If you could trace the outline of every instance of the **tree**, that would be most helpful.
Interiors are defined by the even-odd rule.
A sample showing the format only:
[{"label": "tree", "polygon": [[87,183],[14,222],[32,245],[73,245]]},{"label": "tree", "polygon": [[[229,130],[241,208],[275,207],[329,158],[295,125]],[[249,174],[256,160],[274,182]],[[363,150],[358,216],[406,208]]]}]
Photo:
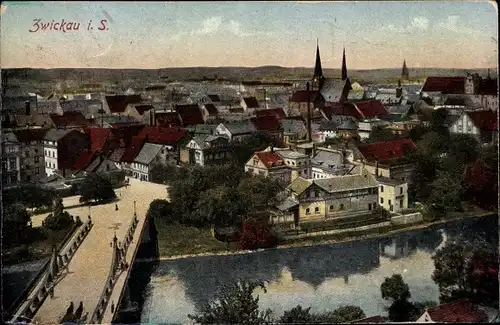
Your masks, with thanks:
[{"label": "tree", "polygon": [[149,217],[166,220],[168,222],[176,222],[179,221],[173,218],[172,217],[172,207],[170,202],[166,200],[156,199],[151,202],[147,213]]},{"label": "tree", "polygon": [[241,223],[242,214],[244,213],[243,203],[240,198],[237,192],[233,189],[223,185],[219,185],[211,190],[208,190],[201,193],[195,205],[194,214],[197,220],[204,224],[227,225],[232,225]]},{"label": "tree", "polygon": [[279,322],[280,323],[311,323],[313,319],[313,315],[310,314],[310,311],[311,307],[304,309],[299,305],[297,305],[297,306],[291,309],[284,312],[283,316],[280,317]]},{"label": "tree", "polygon": [[381,126],[376,126],[371,130],[368,140],[367,138],[367,143],[372,143],[377,142],[394,140],[399,138],[399,136],[395,134],[389,129],[385,127]]},{"label": "tree", "polygon": [[410,316],[413,311],[414,307],[408,300],[411,296],[411,294],[408,286],[403,280],[402,276],[399,274],[395,274],[390,278],[385,278],[385,280],[381,286],[381,293],[383,299],[388,300],[392,302],[391,306],[388,308],[389,316],[389,320],[397,322],[408,321],[410,320]]},{"label": "tree", "polygon": [[469,199],[481,207],[488,209],[497,207],[498,193],[497,170],[494,170],[487,165],[480,159],[479,159],[473,163],[468,165],[464,174],[463,184],[465,192],[465,197]]},{"label": "tree", "polygon": [[96,202],[100,203],[107,202],[111,201],[116,198],[116,195],[109,180],[106,179],[97,174],[93,173],[88,175],[81,186],[80,191],[81,193],[80,202]]},{"label": "tree", "polygon": [[463,174],[466,164],[470,163],[476,160],[479,156],[479,145],[476,139],[475,139],[469,135],[457,134],[459,135],[453,135],[450,140],[449,151],[446,157],[443,162],[443,169],[453,173],[459,177]]},{"label": "tree", "polygon": [[239,245],[240,249],[254,249],[275,247],[278,242],[277,238],[273,235],[271,231],[271,227],[266,223],[262,221],[259,221],[254,218],[250,218],[244,221],[242,233],[239,241]]},{"label": "tree", "polygon": [[29,219],[30,221],[30,216],[27,211],[25,206],[19,203],[12,204],[3,206],[3,239],[6,245],[14,244],[15,243],[19,244],[21,239],[23,238],[24,230],[25,232]]},{"label": "tree", "polygon": [[475,238],[471,242],[461,238],[457,238],[456,240],[450,241],[433,256],[435,267],[432,278],[439,285],[440,295],[440,301],[447,302],[463,298],[468,298],[477,303],[495,306],[498,302],[498,253],[497,248],[482,239]]},{"label": "tree", "polygon": [[446,125],[446,121],[448,116],[448,113],[446,109],[437,109],[432,112],[432,114],[430,124],[430,130],[439,134],[446,137],[450,134]]},{"label": "tree", "polygon": [[417,146],[422,154],[426,156],[434,157],[438,157],[442,154],[448,152],[450,144],[448,138],[439,133],[434,131],[432,131],[422,136],[421,140],[418,142]]},{"label": "tree", "polygon": [[50,214],[43,220],[42,225],[45,228],[52,230],[58,230],[65,229],[73,224],[74,220],[72,216],[67,212],[64,211],[64,207],[61,198],[57,198],[54,202],[53,212]]},{"label": "tree", "polygon": [[415,168],[412,174],[412,179],[414,184],[411,188],[411,196],[418,200],[423,200],[427,199],[430,193],[430,185],[435,179],[438,166],[438,161],[436,157],[429,156],[424,154],[419,151],[410,155],[410,159],[414,162]]},{"label": "tree", "polygon": [[203,307],[198,315],[188,315],[189,318],[200,324],[271,324],[271,311],[267,309],[264,313],[259,310],[259,297],[254,297],[254,291],[258,288],[262,288],[266,293],[266,288],[263,282],[248,282],[240,281],[238,283],[223,287],[222,291],[217,295],[215,299]]},{"label": "tree", "polygon": [[310,308],[304,309],[299,305],[292,309],[284,312],[283,316],[280,318],[279,323],[346,323],[361,319],[366,317],[364,312],[359,306],[344,306],[332,311],[328,311],[315,314],[310,313]]},{"label": "tree", "polygon": [[338,318],[340,323],[345,323],[361,319],[366,317],[365,313],[364,312],[360,307],[347,305],[348,306],[343,306],[334,310],[333,315],[334,316]]},{"label": "tree", "polygon": [[174,165],[169,164],[167,165],[160,164],[156,164],[152,166],[150,174],[151,180],[152,182],[162,184],[166,184],[181,178],[180,177],[180,168]]},{"label": "tree", "polygon": [[242,198],[245,198],[245,207],[247,212],[253,212],[269,208],[269,206],[273,206],[278,203],[277,195],[283,191],[285,187],[281,182],[272,178],[260,176],[261,175],[248,175],[240,181],[237,190],[240,194]]},{"label": "tree", "polygon": [[408,135],[412,140],[415,144],[416,143],[422,139],[424,135],[430,132],[430,128],[424,126],[418,125],[414,127],[408,132]]},{"label": "tree", "polygon": [[438,172],[438,178],[432,182],[431,186],[431,192],[429,198],[427,202],[430,205],[441,209],[455,211],[461,207],[461,200],[463,191],[462,187],[461,180],[454,177],[448,172]]},{"label": "tree", "polygon": [[43,188],[37,185],[32,184],[28,184],[13,188],[6,189],[2,191],[2,195],[4,204],[7,205],[14,203],[20,203],[24,205],[29,208],[39,208],[45,206],[50,206],[52,202],[56,195],[53,190]]}]

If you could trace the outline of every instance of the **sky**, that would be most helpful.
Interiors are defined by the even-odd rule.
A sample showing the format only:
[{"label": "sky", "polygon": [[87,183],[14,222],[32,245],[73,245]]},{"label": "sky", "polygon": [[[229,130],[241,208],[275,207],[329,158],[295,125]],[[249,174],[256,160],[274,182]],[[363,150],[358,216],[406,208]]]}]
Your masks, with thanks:
[{"label": "sky", "polygon": [[[496,68],[498,64],[498,9],[493,1],[458,1],[366,2],[362,1],[342,2],[299,1],[293,2],[45,2],[1,2],[0,64],[2,68],[30,67],[35,68],[143,68],[244,66],[251,67],[269,65],[289,67],[313,67],[318,38],[323,68],[341,68],[342,48],[345,46],[348,69],[401,68],[404,59],[409,68],[427,67],[450,68]],[[79,30],[71,30],[73,26],[68,23],[79,23]],[[66,31],[58,30],[63,19]],[[101,20],[105,20],[103,30],[99,30]]]}]

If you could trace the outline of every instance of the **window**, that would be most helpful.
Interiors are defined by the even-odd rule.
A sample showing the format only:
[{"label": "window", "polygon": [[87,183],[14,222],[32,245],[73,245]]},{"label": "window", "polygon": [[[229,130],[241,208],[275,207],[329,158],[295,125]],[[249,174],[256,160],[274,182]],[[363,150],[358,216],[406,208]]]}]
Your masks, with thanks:
[{"label": "window", "polygon": [[298,166],[302,165],[301,164],[300,160],[298,163]]},{"label": "window", "polygon": [[14,158],[9,158],[9,164],[10,170],[15,170],[17,166],[16,159]]},{"label": "window", "polygon": [[318,191],[314,191],[314,197],[319,197],[319,192]]},{"label": "window", "polygon": [[46,156],[48,156],[47,151],[48,150],[44,150],[45,157]]},{"label": "window", "polygon": [[38,149],[34,149],[34,151],[37,155],[38,153]]},{"label": "window", "polygon": [[293,161],[292,160],[292,165],[295,166],[295,162]]},{"label": "window", "polygon": [[391,205],[391,200],[389,198],[388,202],[388,205]]},{"label": "window", "polygon": [[372,204],[368,204],[368,210],[372,210]]},{"label": "window", "polygon": [[384,198],[380,198],[380,203],[383,204],[384,202]]},{"label": "window", "polygon": [[25,157],[29,157],[29,151],[25,151]]},{"label": "window", "polygon": [[340,211],[344,210],[344,205],[345,204],[341,203],[339,209]]},{"label": "window", "polygon": [[319,207],[315,207],[315,213],[319,213]]},{"label": "window", "polygon": [[400,187],[400,194],[403,194],[403,187]]},{"label": "window", "polygon": [[380,187],[380,192],[384,193],[382,192],[384,192],[384,188],[382,184]]},{"label": "window", "polygon": [[331,204],[329,207],[329,210],[333,210],[334,208],[333,204],[332,206]]},{"label": "window", "polygon": [[390,210],[392,213],[393,209],[393,206],[391,204],[390,206]]},{"label": "window", "polygon": [[304,175],[307,175],[307,169],[303,169],[305,170],[303,171]]},{"label": "window", "polygon": [[402,199],[400,199],[399,204],[400,204],[400,208],[403,208],[404,204],[404,200]]},{"label": "window", "polygon": [[34,157],[34,162],[37,163],[39,163],[39,157],[37,156]]},{"label": "window", "polygon": [[306,215],[309,215],[310,213],[310,209],[308,208],[306,208]]},{"label": "window", "polygon": [[40,173],[40,170],[37,166],[35,169],[35,173],[38,174]]}]

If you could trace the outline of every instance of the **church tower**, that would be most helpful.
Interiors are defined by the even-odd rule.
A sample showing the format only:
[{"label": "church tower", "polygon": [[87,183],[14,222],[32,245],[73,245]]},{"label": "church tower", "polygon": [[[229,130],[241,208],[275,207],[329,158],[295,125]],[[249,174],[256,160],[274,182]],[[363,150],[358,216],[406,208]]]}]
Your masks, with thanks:
[{"label": "church tower", "polygon": [[345,52],[345,46],[343,50],[342,67],[342,80],[346,80],[348,78],[347,75],[346,57]]},{"label": "church tower", "polygon": [[324,80],[321,63],[319,48],[319,42],[317,39],[317,43],[316,58],[314,72],[312,83],[313,87],[313,89],[319,90],[323,86]]},{"label": "church tower", "polygon": [[406,63],[405,59],[403,63],[402,73],[401,75],[402,79],[407,80],[409,79],[409,73]]}]

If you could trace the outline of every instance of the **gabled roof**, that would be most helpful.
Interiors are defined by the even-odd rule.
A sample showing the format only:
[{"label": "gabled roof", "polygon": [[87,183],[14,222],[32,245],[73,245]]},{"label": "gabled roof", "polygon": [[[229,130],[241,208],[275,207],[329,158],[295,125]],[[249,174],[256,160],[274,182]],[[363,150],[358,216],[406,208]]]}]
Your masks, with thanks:
[{"label": "gabled roof", "polygon": [[86,130],[89,133],[91,146],[90,150],[93,152],[102,150],[107,141],[108,141],[111,134],[111,129],[105,128],[90,128]]},{"label": "gabled roof", "polygon": [[149,165],[153,160],[160,152],[162,149],[162,145],[149,143],[145,143],[135,159],[134,158],[134,162]]},{"label": "gabled roof", "polygon": [[22,143],[34,141],[42,141],[45,137],[45,136],[48,131],[48,129],[40,128],[38,129],[24,129],[14,130],[13,132],[18,140],[18,141]]},{"label": "gabled roof", "polygon": [[422,88],[421,92],[440,92],[444,94],[464,94],[465,90],[465,77],[428,77],[425,82]]},{"label": "gabled roof", "polygon": [[251,118],[251,121],[257,130],[260,131],[276,132],[281,130],[281,125],[276,117],[272,115],[265,115],[263,116],[255,117]]},{"label": "gabled roof", "polygon": [[358,148],[361,153],[365,159],[369,162],[383,161],[395,158],[399,158],[403,157],[407,155],[409,151],[414,150],[416,146],[411,139],[398,139],[398,140],[379,142],[368,144],[359,145]]},{"label": "gabled roof", "polygon": [[187,127],[188,131],[194,134],[201,134],[206,135],[215,134],[217,125],[211,124],[198,124],[193,126]]},{"label": "gabled roof", "polygon": [[60,105],[63,111],[66,112],[73,111],[77,111],[81,112],[86,115],[91,114],[98,114],[98,111],[102,108],[102,104],[101,100],[97,99],[74,99],[72,100],[66,100],[60,101]]},{"label": "gabled roof", "polygon": [[218,111],[214,104],[209,103],[204,105],[205,109],[206,109],[210,116],[214,116],[218,115]]},{"label": "gabled roof", "polygon": [[486,313],[482,310],[474,306],[472,303],[465,299],[453,302],[439,305],[434,307],[428,308],[426,312],[430,317],[433,322],[444,323],[478,323],[485,322],[488,318]]},{"label": "gabled roof", "polygon": [[224,139],[223,141],[227,144],[229,139],[225,136],[221,135],[208,135],[204,134],[206,135],[197,135],[191,139],[202,149],[207,149],[211,147],[211,142],[215,140],[220,140]]},{"label": "gabled roof", "polygon": [[75,162],[72,168],[72,169],[77,171],[85,169],[93,161],[95,154],[95,152],[91,152],[83,151],[85,152],[81,152],[79,156]]},{"label": "gabled roof", "polygon": [[145,138],[147,142],[152,143],[174,146],[188,134],[188,130],[176,127],[171,127],[167,128],[146,126],[139,134],[139,136]]},{"label": "gabled roof", "polygon": [[330,193],[338,192],[342,192],[359,189],[378,187],[378,184],[374,177],[365,169],[364,169],[361,174],[356,175],[352,175],[338,176],[322,179],[316,179],[312,182],[318,186]]},{"label": "gabled roof", "polygon": [[153,105],[149,104],[140,104],[138,105],[134,105],[135,108],[139,114],[140,115],[144,115],[144,113],[152,109],[154,109]]},{"label": "gabled roof", "polygon": [[307,129],[305,124],[304,121],[296,119],[291,119],[285,118],[287,119],[282,119],[279,121],[284,132],[285,133],[290,133],[297,134],[299,139],[300,139],[304,138],[307,134]]},{"label": "gabled roof", "polygon": [[19,142],[16,136],[13,132],[6,132],[8,133],[2,132],[1,137],[2,142],[18,143]]},{"label": "gabled roof", "polygon": [[[290,100],[290,102],[301,103],[307,102],[308,100],[308,94],[307,90],[300,90],[293,93],[293,94]],[[319,91],[310,91],[310,102],[313,103],[319,95],[322,99],[323,98]]]},{"label": "gabled roof", "polygon": [[252,124],[249,120],[245,120],[245,121],[222,123],[226,129],[228,129],[232,136],[238,135],[242,135],[254,133],[257,131],[253,123]]},{"label": "gabled roof", "polygon": [[286,115],[283,109],[281,108],[276,108],[272,109],[267,109],[255,111],[254,113],[257,117],[266,116],[273,116],[280,120],[286,117]]},{"label": "gabled roof", "polygon": [[49,129],[46,133],[44,139],[45,140],[53,141],[57,141],[59,140],[69,133],[73,131],[72,130],[66,129]]},{"label": "gabled roof", "polygon": [[62,115],[54,114],[50,114],[50,117],[56,128],[58,128],[70,126],[79,126],[90,125],[90,123],[80,111],[66,111],[68,112],[64,112]]},{"label": "gabled roof", "polygon": [[256,98],[254,97],[244,97],[243,100],[248,108],[259,108],[259,104]]},{"label": "gabled roof", "polygon": [[211,94],[207,95],[210,100],[214,103],[217,103],[221,101],[218,95],[214,94]]},{"label": "gabled roof", "polygon": [[347,87],[351,90],[350,84],[348,79],[344,80],[336,78],[326,78],[321,88],[320,92],[324,99],[328,102],[337,102],[342,100],[342,96],[345,88]]},{"label": "gabled roof", "polygon": [[465,112],[470,118],[473,122],[476,127],[483,131],[498,131],[498,118],[496,113],[491,110],[483,110],[479,111],[471,111]]},{"label": "gabled roof", "polygon": [[369,118],[379,116],[384,116],[388,115],[388,113],[384,106],[380,101],[376,100],[370,100],[372,101],[367,101],[355,103],[354,105],[357,109],[363,118]]},{"label": "gabled roof", "polygon": [[277,167],[275,166],[280,166],[284,163],[283,162],[282,158],[275,152],[256,152],[255,155],[266,167],[266,168]]},{"label": "gabled roof", "polygon": [[182,105],[175,105],[175,109],[176,111],[180,116],[184,127],[185,126],[186,126],[198,124],[203,124],[204,122],[203,116],[198,104],[184,104]]},{"label": "gabled roof", "polygon": [[155,112],[155,116],[156,122],[157,125],[162,127],[181,126],[182,122],[180,116],[177,112]]},{"label": "gabled roof", "polygon": [[362,114],[355,108],[354,104],[345,102],[343,103],[334,103],[324,107],[320,109],[320,110],[326,119],[330,119],[334,116],[336,115],[343,116],[351,116],[357,119],[359,119],[363,118]]},{"label": "gabled roof", "polygon": [[122,157],[126,150],[126,148],[115,148],[113,152],[110,154],[109,159],[114,162],[118,162],[122,161]]},{"label": "gabled roof", "polygon": [[310,180],[305,179],[301,177],[297,177],[287,188],[298,195],[302,194],[305,191],[314,183]]},{"label": "gabled roof", "polygon": [[112,113],[121,113],[125,112],[126,108],[127,108],[128,104],[136,104],[140,103],[142,99],[140,95],[134,95],[136,94],[132,95],[121,95],[105,96],[105,98],[107,102],[109,108]]},{"label": "gabled roof", "polygon": [[130,144],[126,149],[121,158],[121,161],[124,162],[128,163],[133,162],[139,153],[143,146],[145,142],[145,138],[144,137],[134,136],[132,139]]}]

